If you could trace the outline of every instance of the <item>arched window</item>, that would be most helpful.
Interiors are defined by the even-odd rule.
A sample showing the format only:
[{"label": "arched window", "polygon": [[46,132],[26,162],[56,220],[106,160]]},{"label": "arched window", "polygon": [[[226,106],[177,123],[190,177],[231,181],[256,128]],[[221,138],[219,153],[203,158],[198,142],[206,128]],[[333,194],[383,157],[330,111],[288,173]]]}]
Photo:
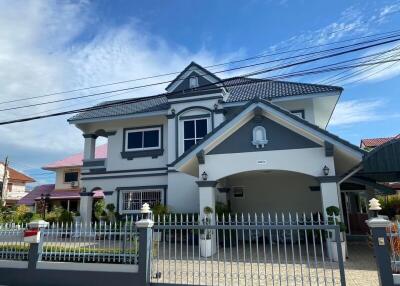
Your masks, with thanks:
[{"label": "arched window", "polygon": [[253,128],[253,137],[252,144],[256,146],[258,148],[264,148],[264,147],[268,142],[267,138],[266,137],[266,131],[264,127],[262,126],[257,126]]}]

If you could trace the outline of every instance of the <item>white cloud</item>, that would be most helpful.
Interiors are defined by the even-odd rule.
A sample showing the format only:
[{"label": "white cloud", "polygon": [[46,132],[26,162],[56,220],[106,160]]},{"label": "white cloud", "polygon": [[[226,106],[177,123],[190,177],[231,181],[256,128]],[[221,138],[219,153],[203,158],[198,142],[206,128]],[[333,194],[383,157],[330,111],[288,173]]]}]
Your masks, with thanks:
[{"label": "white cloud", "polygon": [[379,120],[383,119],[379,112],[379,108],[383,106],[383,102],[378,100],[374,101],[349,100],[347,101],[339,102],[337,105],[335,110],[330,121],[330,126],[349,125],[356,123],[367,122]]},{"label": "white cloud", "polygon": [[[65,90],[181,70],[185,66],[193,59],[204,65],[208,65],[228,60],[242,55],[243,51],[219,57],[203,48],[194,54],[183,47],[171,47],[164,40],[141,29],[140,23],[133,21],[122,27],[99,27],[92,39],[85,41],[76,41],[76,37],[84,35],[88,26],[98,26],[90,12],[93,7],[85,2],[69,2],[61,3],[38,1],[0,2],[0,26],[8,28],[0,30],[0,101],[10,100]],[[10,155],[12,161],[18,165],[40,166],[49,161],[60,158],[68,154],[81,151],[83,147],[81,132],[66,122],[66,116],[44,120],[1,126],[0,156]],[[6,120],[45,112],[50,109],[75,108],[84,104],[91,105],[97,102],[94,98],[70,102],[39,106],[7,112],[0,112],[0,120]],[[137,90],[119,97],[145,96],[163,91],[163,85],[151,88]],[[62,99],[86,93],[56,95],[50,99]],[[33,100],[0,106],[2,108],[38,102]],[[129,84],[130,86],[146,83],[142,81]],[[116,86],[97,90],[98,91],[115,88]],[[169,80],[171,76],[159,80]],[[122,85],[117,88],[127,87]]]}]

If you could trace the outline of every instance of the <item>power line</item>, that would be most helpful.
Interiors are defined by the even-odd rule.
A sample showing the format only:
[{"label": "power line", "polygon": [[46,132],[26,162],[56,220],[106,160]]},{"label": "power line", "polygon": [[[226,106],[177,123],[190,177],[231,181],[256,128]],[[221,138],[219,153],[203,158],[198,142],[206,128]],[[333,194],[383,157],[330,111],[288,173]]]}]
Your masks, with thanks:
[{"label": "power line", "polygon": [[[330,58],[336,56],[345,54],[369,48],[394,42],[400,40],[399,35],[393,35],[387,37],[371,40],[345,46],[338,47],[316,52],[300,55],[289,57],[288,58],[275,60],[252,64],[228,69],[215,72],[215,73],[219,73],[263,65],[274,62],[290,59],[303,57],[317,54],[326,53],[330,51],[340,50],[351,47],[358,46],[368,43],[377,41],[386,40],[386,41],[381,42],[358,48],[352,49],[315,58],[304,60],[300,62],[295,62],[284,65],[279,66],[279,65],[269,69],[263,69],[243,75],[246,76],[252,76],[281,69],[290,67],[301,64],[310,63],[318,60]],[[162,81],[164,82],[159,82],[136,86],[115,90],[85,95],[69,98],[37,103],[29,104],[21,106],[0,109],[0,111],[7,111],[20,109],[24,108],[51,104],[54,103],[63,102],[78,99],[113,93],[149,87],[164,84],[172,82],[170,81]]]},{"label": "power line", "polygon": [[[207,66],[204,68],[213,68],[219,66],[228,65],[261,58],[279,55],[289,53],[302,51],[330,45],[368,38],[374,37],[380,35],[386,35],[395,33],[400,31],[400,29],[386,32],[354,38],[322,44],[291,50],[272,53],[262,54],[238,60],[231,61]],[[103,84],[97,85],[81,88],[64,91],[57,92],[41,95],[23,98],[11,100],[4,101],[0,102],[0,104],[4,104],[16,102],[33,99],[41,98],[70,93],[98,88],[132,82],[150,79],[178,74],[181,72],[172,72],[150,76],[121,81]],[[337,30],[330,33],[335,33],[342,30]]]},{"label": "power line", "polygon": [[[116,105],[127,104],[137,102],[141,100],[158,97],[162,95],[162,94],[139,99],[133,99],[121,101],[92,107],[78,109],[72,110],[56,113],[40,116],[30,117],[13,120],[0,122],[0,125],[6,125],[14,123],[18,123],[47,118],[65,115],[72,114],[79,112],[83,112],[95,110],[102,109]],[[331,68],[323,70],[305,71],[301,73],[294,73],[283,76],[276,77],[273,79],[280,78],[284,78],[302,75],[311,74],[334,71],[342,69],[346,69],[369,65],[375,65],[383,63],[396,62],[400,61],[400,58],[391,60],[375,62],[371,63],[365,63],[346,66]],[[268,78],[258,79],[254,79],[251,83],[247,82],[231,84],[226,84],[225,87],[234,86],[247,85],[257,83],[255,82],[260,81],[271,79],[269,76]],[[204,92],[208,89],[203,89]],[[227,80],[231,80],[231,78]]]}]

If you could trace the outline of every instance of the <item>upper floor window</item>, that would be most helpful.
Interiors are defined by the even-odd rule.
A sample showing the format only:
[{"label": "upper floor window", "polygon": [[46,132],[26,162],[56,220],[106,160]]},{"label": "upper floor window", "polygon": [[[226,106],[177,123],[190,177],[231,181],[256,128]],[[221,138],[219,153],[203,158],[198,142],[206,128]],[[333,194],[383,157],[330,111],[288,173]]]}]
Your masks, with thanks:
[{"label": "upper floor window", "polygon": [[207,134],[207,124],[208,120],[203,118],[203,119],[184,120],[184,151],[188,150],[191,146],[195,145],[199,141]]},{"label": "upper floor window", "polygon": [[161,127],[156,128],[150,128],[140,129],[126,130],[125,150],[126,151],[135,151],[144,150],[161,149]]},{"label": "upper floor window", "polygon": [[198,77],[194,76],[192,77],[190,77],[189,82],[190,88],[195,88],[199,86],[198,79]]},{"label": "upper floor window", "polygon": [[64,182],[67,183],[76,182],[78,181],[79,173],[78,171],[69,171],[64,173]]}]

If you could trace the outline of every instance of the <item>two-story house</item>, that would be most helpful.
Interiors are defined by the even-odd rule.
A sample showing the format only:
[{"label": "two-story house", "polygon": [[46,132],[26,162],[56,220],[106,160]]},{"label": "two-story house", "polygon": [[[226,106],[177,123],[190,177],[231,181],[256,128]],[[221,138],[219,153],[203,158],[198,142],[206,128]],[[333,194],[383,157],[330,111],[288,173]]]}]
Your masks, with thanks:
[{"label": "two-story house", "polygon": [[14,169],[9,166],[7,166],[2,162],[0,162],[0,188],[2,191],[2,197],[1,197],[4,201],[6,206],[10,206],[14,205],[23,197],[27,194],[26,184],[35,182],[35,180],[25,174]]},{"label": "two-story house", "polygon": [[[82,172],[81,215],[90,221],[93,191],[102,189],[107,202],[114,203],[121,214],[137,213],[143,203],[166,204],[173,212],[188,213],[201,213],[206,205],[214,209],[217,202],[227,204],[232,212],[323,212],[330,205],[341,207],[341,190],[346,187],[340,179],[361,162],[366,151],[326,131],[327,125],[342,92],[341,87],[280,81],[239,78],[222,79],[192,61],[166,88],[166,93],[153,96],[102,103],[92,110],[80,113],[68,120],[82,131],[85,142]],[[97,137],[107,137],[108,150],[106,158],[94,158]],[[369,196],[373,195],[374,187],[365,188]]]}]

